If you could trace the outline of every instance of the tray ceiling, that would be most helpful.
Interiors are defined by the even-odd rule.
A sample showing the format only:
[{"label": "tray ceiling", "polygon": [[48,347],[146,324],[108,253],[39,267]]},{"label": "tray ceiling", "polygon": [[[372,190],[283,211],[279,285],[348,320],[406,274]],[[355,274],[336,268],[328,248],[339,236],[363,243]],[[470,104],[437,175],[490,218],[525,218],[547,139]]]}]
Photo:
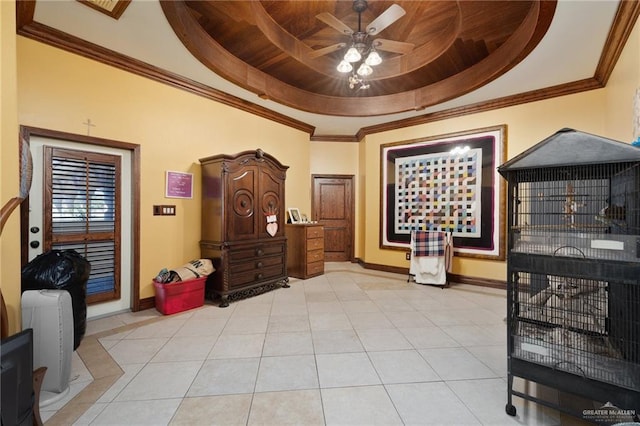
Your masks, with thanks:
[{"label": "tray ceiling", "polygon": [[[18,1],[17,33],[135,72],[309,132],[312,138],[330,140],[357,140],[368,133],[603,87],[638,16],[638,2],[596,1],[402,1],[370,0],[361,14],[361,27],[385,20],[388,8],[400,6],[406,13],[369,38],[376,40],[383,61],[366,80],[367,89],[350,90],[347,76],[335,70],[351,38],[337,28],[342,24],[356,32],[360,26],[352,1],[237,1],[74,1],[55,1]],[[102,3],[119,14],[98,13]],[[329,14],[340,23],[320,18]]]}]

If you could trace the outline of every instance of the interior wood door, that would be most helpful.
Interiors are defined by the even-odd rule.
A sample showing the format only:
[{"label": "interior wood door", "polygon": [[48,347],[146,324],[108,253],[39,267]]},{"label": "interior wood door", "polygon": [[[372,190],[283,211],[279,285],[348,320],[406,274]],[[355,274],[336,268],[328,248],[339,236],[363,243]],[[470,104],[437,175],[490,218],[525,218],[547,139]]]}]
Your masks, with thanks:
[{"label": "interior wood door", "polygon": [[354,175],[312,175],[313,184],[312,189],[312,207],[313,215],[312,219],[323,225],[324,229],[324,251],[325,261],[353,261],[354,233]]}]

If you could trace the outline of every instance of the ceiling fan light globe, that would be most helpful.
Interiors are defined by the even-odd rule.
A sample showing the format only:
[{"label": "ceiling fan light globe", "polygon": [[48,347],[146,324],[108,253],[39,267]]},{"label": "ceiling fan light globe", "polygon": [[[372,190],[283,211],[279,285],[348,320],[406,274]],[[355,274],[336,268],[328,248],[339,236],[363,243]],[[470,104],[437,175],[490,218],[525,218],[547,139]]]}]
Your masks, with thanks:
[{"label": "ceiling fan light globe", "polygon": [[350,63],[344,60],[343,60],[338,64],[337,69],[337,71],[342,73],[346,73],[352,71],[353,67]]},{"label": "ceiling fan light globe", "polygon": [[368,76],[372,74],[373,70],[370,66],[365,63],[361,64],[357,71],[357,74],[364,77]]},{"label": "ceiling fan light globe", "polygon": [[374,50],[372,50],[368,55],[365,61],[366,64],[370,66],[374,66],[378,65],[382,63],[382,59],[378,52]]},{"label": "ceiling fan light globe", "polygon": [[348,62],[357,62],[361,60],[361,55],[355,47],[350,47],[347,51],[344,57],[344,60]]}]

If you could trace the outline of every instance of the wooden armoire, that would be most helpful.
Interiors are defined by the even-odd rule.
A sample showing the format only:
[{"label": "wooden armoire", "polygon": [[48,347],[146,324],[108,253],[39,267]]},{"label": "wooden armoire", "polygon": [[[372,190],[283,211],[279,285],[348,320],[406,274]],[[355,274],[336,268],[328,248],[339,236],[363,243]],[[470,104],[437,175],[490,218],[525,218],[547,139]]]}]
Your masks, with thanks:
[{"label": "wooden armoire", "polygon": [[254,295],[280,286],[289,287],[287,272],[287,240],[285,234],[285,181],[287,166],[282,165],[276,158],[258,149],[254,151],[244,151],[234,155],[217,155],[200,159],[202,174],[202,226],[200,246],[202,258],[211,258],[216,271],[207,278],[207,295],[212,298],[221,297],[220,307],[227,307],[230,300]]}]

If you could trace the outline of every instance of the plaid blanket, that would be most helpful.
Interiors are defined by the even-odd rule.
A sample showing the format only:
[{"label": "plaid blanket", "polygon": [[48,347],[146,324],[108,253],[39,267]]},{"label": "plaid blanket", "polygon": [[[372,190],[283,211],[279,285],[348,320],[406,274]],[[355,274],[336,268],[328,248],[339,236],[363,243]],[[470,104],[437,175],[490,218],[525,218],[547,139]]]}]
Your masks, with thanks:
[{"label": "plaid blanket", "polygon": [[444,256],[446,244],[445,239],[446,235],[445,232],[423,231],[412,231],[412,248],[413,256],[417,257],[436,256]]}]

